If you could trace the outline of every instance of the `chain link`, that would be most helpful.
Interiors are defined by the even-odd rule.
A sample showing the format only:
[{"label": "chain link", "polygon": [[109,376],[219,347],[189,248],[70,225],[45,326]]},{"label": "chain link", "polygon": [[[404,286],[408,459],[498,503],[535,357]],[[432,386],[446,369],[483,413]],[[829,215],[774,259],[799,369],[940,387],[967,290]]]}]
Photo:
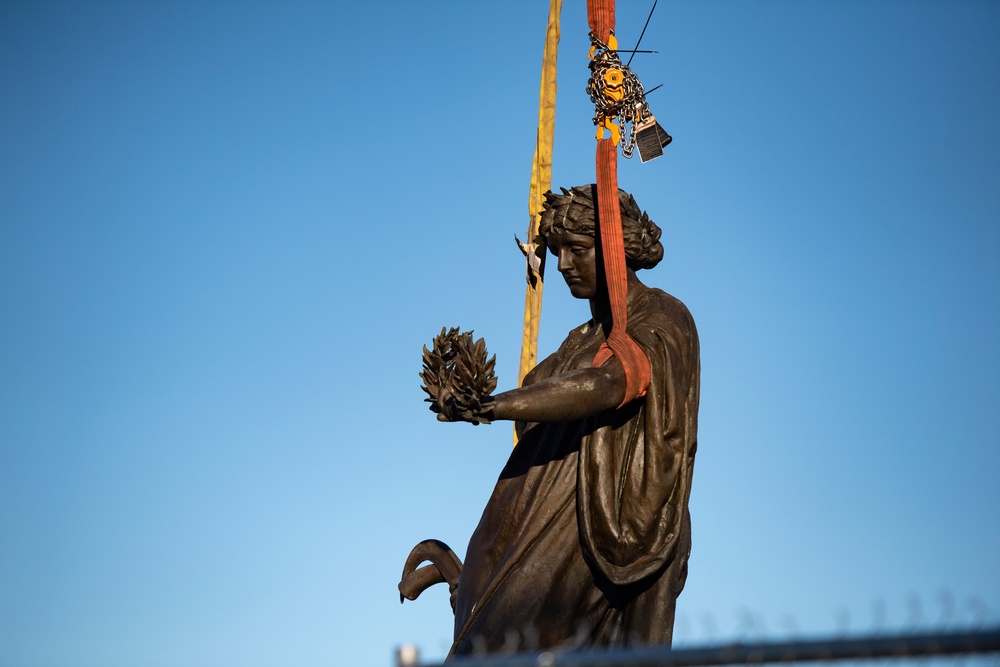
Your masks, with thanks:
[{"label": "chain link", "polygon": [[595,107],[594,125],[599,126],[619,116],[623,127],[622,146],[622,154],[626,159],[631,157],[635,146],[634,125],[650,115],[644,93],[644,89],[638,78],[626,65],[622,63],[617,51],[612,49],[592,32],[588,35],[595,50],[589,66],[592,73],[588,81],[586,90]]}]

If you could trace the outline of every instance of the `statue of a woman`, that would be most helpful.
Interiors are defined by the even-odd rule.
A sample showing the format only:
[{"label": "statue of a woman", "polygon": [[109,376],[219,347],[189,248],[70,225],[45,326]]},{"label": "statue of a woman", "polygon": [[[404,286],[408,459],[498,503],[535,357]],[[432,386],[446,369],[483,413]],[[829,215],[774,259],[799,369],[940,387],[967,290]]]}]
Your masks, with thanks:
[{"label": "statue of a woman", "polygon": [[452,578],[456,628],[452,654],[589,645],[670,644],[676,599],[684,585],[691,542],[688,503],[695,451],[699,392],[699,344],[693,319],[682,302],[660,290],[643,285],[634,272],[655,266],[663,256],[659,230],[627,193],[619,191],[627,267],[627,330],[649,359],[651,379],[643,396],[623,404],[626,388],[624,369],[615,358],[596,368],[592,362],[610,330],[610,309],[604,278],[595,202],[596,186],[581,186],[557,195],[549,192],[540,227],[541,239],[558,259],[558,268],[574,297],[589,300],[591,319],[571,332],[556,352],[540,362],[526,377],[521,388],[497,394],[483,404],[485,419],[517,421],[520,437],[475,530],[456,581]]}]

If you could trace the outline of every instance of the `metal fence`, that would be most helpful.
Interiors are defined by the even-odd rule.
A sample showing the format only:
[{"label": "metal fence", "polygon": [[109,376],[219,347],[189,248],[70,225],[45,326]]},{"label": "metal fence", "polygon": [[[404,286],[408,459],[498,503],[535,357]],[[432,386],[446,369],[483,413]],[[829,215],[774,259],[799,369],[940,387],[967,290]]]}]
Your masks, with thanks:
[{"label": "metal fence", "polygon": [[[565,650],[517,653],[455,659],[447,663],[451,667],[702,667],[730,665],[755,665],[785,663],[914,659],[953,656],[1000,656],[1000,626],[959,631],[915,632],[889,635],[875,634],[853,637],[836,637],[774,642],[736,642],[709,646],[672,649],[664,646],[655,646],[594,650]],[[415,646],[403,646],[397,653],[397,667],[436,667],[443,663],[421,663]]]}]

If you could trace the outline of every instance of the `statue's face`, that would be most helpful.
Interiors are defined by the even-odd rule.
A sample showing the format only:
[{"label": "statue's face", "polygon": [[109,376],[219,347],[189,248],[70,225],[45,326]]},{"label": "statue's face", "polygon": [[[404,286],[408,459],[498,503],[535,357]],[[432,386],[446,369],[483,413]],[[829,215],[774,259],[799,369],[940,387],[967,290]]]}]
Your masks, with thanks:
[{"label": "statue's face", "polygon": [[574,297],[590,299],[596,297],[598,284],[598,277],[595,244],[595,239],[590,236],[567,232],[550,235],[548,245],[558,260],[558,268]]}]

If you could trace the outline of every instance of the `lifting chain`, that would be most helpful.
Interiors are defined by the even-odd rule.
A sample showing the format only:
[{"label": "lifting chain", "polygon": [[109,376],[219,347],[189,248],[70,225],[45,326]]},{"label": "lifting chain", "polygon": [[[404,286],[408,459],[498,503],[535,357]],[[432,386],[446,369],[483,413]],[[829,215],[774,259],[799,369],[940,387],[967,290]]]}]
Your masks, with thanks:
[{"label": "lifting chain", "polygon": [[[635,127],[651,116],[644,94],[644,89],[637,76],[621,61],[617,51],[617,42],[612,31],[608,44],[602,42],[592,31],[589,36],[592,44],[590,53],[591,59],[589,66],[591,73],[586,90],[595,106],[594,124],[598,127],[597,138],[603,138],[605,129],[609,130],[616,145],[621,144],[623,157],[631,158],[635,145]],[[623,142],[620,128],[613,120],[620,116],[621,123],[627,126]]]}]

